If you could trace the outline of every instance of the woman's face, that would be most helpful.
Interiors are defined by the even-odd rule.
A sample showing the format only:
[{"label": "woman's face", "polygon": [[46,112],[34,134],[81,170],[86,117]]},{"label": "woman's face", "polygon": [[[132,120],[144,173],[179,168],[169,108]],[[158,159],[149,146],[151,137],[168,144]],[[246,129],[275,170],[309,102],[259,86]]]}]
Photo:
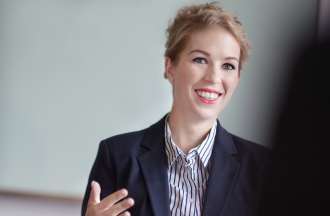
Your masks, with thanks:
[{"label": "woman's face", "polygon": [[232,35],[226,29],[219,27],[211,27],[191,34],[186,46],[179,55],[176,65],[167,57],[165,64],[167,76],[173,88],[173,109],[181,114],[188,116],[190,118],[206,120],[207,119],[216,119],[230,99],[234,92],[239,82],[239,69],[240,47],[238,43]]}]

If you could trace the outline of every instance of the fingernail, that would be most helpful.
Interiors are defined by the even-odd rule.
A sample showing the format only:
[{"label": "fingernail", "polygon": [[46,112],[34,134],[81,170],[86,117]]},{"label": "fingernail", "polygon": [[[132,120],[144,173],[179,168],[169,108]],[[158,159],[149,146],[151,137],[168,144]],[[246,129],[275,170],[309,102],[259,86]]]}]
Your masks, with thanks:
[{"label": "fingernail", "polygon": [[124,196],[127,196],[128,195],[128,191],[126,189],[122,189],[121,192]]},{"label": "fingernail", "polygon": [[128,204],[133,205],[134,205],[134,200],[132,198],[128,198]]}]

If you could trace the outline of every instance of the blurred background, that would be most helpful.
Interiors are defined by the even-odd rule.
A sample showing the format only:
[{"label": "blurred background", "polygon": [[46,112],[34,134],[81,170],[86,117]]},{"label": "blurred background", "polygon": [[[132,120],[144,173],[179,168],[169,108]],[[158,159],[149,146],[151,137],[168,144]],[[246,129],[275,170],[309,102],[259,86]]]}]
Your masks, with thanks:
[{"label": "blurred background", "polygon": [[[144,128],[157,121],[170,110],[171,102],[171,87],[163,77],[164,65],[163,58],[165,39],[165,30],[169,21],[175,14],[177,9],[185,4],[209,2],[205,1],[171,0],[165,1],[155,0],[0,0],[0,215],[79,215],[81,202],[90,169],[95,158],[98,144],[103,139],[116,134]],[[222,6],[239,17],[245,28],[252,47],[250,59],[243,69],[240,85],[231,102],[219,118],[226,129],[233,133],[266,146],[270,143],[271,129],[283,96],[286,92],[287,68],[294,58],[295,50],[305,41],[313,40],[317,41],[329,33],[330,0],[222,0]]]}]

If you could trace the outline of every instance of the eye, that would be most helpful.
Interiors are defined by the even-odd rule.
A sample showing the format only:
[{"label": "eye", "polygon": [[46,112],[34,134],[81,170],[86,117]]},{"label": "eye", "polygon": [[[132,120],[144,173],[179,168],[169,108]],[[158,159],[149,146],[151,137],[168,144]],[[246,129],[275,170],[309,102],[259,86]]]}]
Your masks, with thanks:
[{"label": "eye", "polygon": [[207,60],[205,58],[201,57],[197,57],[193,59],[193,62],[200,64],[206,64],[207,62]]},{"label": "eye", "polygon": [[235,66],[234,65],[229,63],[225,63],[224,65],[223,63],[223,69],[228,70],[235,70]]}]

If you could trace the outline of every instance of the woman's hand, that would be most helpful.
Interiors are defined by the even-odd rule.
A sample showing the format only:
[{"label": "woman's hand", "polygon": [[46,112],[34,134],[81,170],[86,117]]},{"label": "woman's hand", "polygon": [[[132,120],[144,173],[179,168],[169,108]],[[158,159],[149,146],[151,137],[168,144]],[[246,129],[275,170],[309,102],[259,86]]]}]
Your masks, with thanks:
[{"label": "woman's hand", "polygon": [[128,209],[134,205],[134,200],[131,198],[124,198],[128,196],[128,192],[126,189],[122,189],[115,192],[111,194],[106,197],[101,201],[100,200],[100,196],[101,190],[100,186],[97,182],[93,181],[92,180],[91,186],[91,190],[87,206],[86,215],[87,216],[130,216],[130,213],[126,210]]}]

